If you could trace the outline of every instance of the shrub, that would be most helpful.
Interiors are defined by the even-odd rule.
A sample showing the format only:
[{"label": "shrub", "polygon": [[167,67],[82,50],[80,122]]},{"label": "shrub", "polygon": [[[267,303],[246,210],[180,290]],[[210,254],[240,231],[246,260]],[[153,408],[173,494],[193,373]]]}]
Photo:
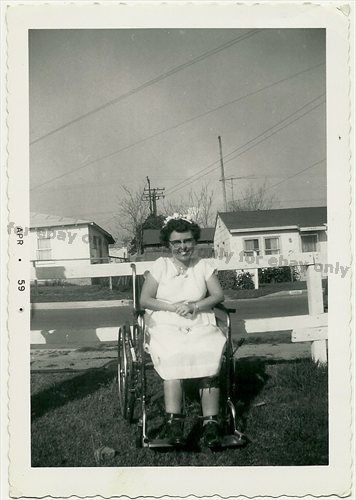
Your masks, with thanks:
[{"label": "shrub", "polygon": [[244,273],[240,273],[237,277],[237,288],[240,289],[254,289],[255,287],[252,275],[248,272],[242,272]]},{"label": "shrub", "polygon": [[271,268],[263,268],[258,270],[259,282],[263,284],[264,283],[278,283],[294,281],[298,281],[300,276],[296,268],[294,267],[275,267]]},{"label": "shrub", "polygon": [[226,270],[222,271],[218,271],[218,277],[221,285],[223,289],[235,290],[238,289],[254,289],[254,284],[252,276],[249,272],[243,272],[238,275],[235,270]]},{"label": "shrub", "polygon": [[218,278],[222,288],[225,289],[236,289],[237,287],[237,279],[236,272],[233,270],[224,270],[222,271],[218,271]]}]

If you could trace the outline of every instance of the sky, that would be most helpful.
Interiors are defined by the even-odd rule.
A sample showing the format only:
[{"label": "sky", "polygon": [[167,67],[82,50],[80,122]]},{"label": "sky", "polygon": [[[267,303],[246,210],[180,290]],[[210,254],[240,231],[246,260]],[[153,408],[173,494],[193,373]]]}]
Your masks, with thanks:
[{"label": "sky", "polygon": [[115,29],[30,30],[29,41],[30,155],[30,202],[32,211],[93,221],[117,236],[118,212],[123,185],[133,191],[144,186],[148,175],[152,187],[165,188],[166,201],[184,200],[190,190],[199,191],[205,183],[214,193],[214,208],[223,211],[223,202],[218,137],[221,136],[226,178],[243,177],[226,185],[228,200],[242,198],[248,187],[266,185],[266,193],[275,197],[274,208],[326,205],[326,126],[325,31],[321,29],[191,29],[185,30],[147,29],[125,30]]}]

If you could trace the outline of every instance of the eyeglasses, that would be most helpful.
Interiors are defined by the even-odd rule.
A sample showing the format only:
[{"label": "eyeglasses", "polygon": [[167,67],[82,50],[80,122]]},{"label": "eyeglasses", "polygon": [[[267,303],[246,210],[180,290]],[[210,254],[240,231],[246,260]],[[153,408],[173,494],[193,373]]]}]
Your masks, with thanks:
[{"label": "eyeglasses", "polygon": [[192,238],[186,238],[188,239],[178,240],[170,240],[169,242],[174,248],[178,248],[181,245],[192,246],[194,243],[194,239]]}]

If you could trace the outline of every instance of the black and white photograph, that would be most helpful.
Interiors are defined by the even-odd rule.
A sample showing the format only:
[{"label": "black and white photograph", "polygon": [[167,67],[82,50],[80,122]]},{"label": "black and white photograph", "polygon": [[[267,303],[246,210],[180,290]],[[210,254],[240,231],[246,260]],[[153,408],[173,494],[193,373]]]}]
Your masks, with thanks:
[{"label": "black and white photograph", "polygon": [[[334,457],[347,443],[348,430],[340,441],[335,440],[336,415],[348,398],[348,386],[336,396],[336,380],[332,374],[345,354],[345,378],[350,360],[347,349],[348,300],[339,305],[337,289],[350,296],[351,266],[347,244],[348,222],[340,223],[348,207],[346,149],[331,153],[330,116],[335,110],[335,87],[330,88],[327,24],[273,25],[250,22],[242,26],[163,22],[158,24],[94,25],[27,25],[27,99],[27,165],[22,176],[25,216],[18,220],[11,209],[6,231],[16,247],[16,308],[28,321],[26,361],[28,420],[23,432],[28,432],[27,466],[35,476],[60,470],[56,488],[60,492],[60,479],[84,469],[121,474],[144,470],[142,489],[134,489],[135,495],[153,492],[148,486],[151,472],[160,484],[159,471],[197,473],[205,496],[203,476],[219,468],[216,485],[230,472],[254,474],[269,469],[277,482],[278,470],[294,471],[295,494],[314,494],[313,475],[318,482],[334,464]],[[335,119],[332,140],[345,149],[344,130]],[[119,483],[110,483],[110,495],[125,494]],[[182,485],[182,494],[198,494],[193,479],[191,488]],[[209,493],[227,494],[223,486]],[[344,455],[344,471],[347,478],[348,457]],[[336,333],[343,338],[335,351]],[[168,495],[167,479],[160,486]],[[337,241],[343,246],[339,253],[334,249]],[[337,226],[345,239],[335,236]]]}]

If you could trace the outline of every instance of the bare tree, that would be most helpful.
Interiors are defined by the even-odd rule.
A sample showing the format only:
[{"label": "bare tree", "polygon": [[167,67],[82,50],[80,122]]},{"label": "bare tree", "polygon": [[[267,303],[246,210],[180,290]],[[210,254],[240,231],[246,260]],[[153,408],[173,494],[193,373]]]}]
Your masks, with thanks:
[{"label": "bare tree", "polygon": [[134,191],[125,186],[121,186],[123,193],[119,200],[119,207],[118,214],[119,216],[117,222],[121,229],[124,230],[124,234],[121,239],[127,242],[135,241],[136,245],[136,249],[140,249],[142,244],[142,225],[148,216],[149,214],[149,210],[147,202],[143,198],[143,186]]},{"label": "bare tree", "polygon": [[175,202],[168,200],[164,200],[163,204],[163,211],[166,215],[170,215],[174,213],[188,214],[202,227],[208,227],[214,224],[215,216],[216,215],[213,209],[214,191],[210,189],[207,184],[204,184],[198,192],[191,190],[185,198],[179,201]]},{"label": "bare tree", "polygon": [[240,197],[236,200],[232,201],[228,204],[229,210],[233,211],[252,210],[267,210],[272,208],[277,202],[276,195],[267,193],[266,181],[263,185],[256,187],[251,185],[245,190],[247,191],[241,193]]}]

